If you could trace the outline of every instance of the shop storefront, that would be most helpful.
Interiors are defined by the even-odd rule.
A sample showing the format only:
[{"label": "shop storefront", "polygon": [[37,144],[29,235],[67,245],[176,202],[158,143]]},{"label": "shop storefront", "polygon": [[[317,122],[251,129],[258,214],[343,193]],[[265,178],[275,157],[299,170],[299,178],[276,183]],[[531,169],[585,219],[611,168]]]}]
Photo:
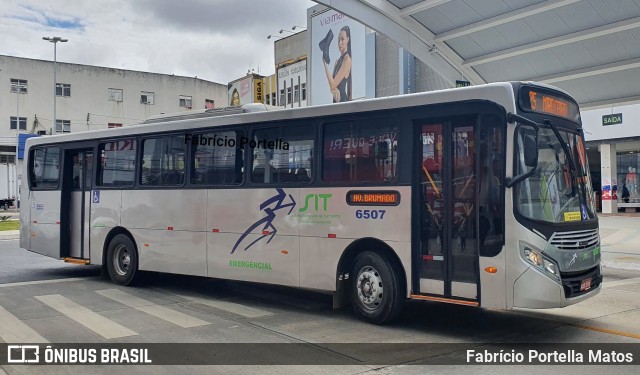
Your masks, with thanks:
[{"label": "shop storefront", "polygon": [[605,108],[586,110],[581,112],[587,146],[587,151],[590,162],[590,168],[593,179],[594,189],[599,200],[599,206],[603,213],[630,212],[640,211],[640,189],[637,173],[640,168],[640,104],[621,106],[610,106]]}]

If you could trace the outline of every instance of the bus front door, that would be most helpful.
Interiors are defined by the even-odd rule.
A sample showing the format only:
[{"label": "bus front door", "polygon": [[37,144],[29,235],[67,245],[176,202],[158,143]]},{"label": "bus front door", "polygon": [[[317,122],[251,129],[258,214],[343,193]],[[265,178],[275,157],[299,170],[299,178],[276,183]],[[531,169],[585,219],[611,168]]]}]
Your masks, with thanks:
[{"label": "bus front door", "polygon": [[62,257],[68,257],[80,259],[90,259],[89,246],[91,195],[91,186],[93,166],[93,149],[72,149],[64,151],[64,161],[61,210],[61,250]]},{"label": "bus front door", "polygon": [[423,294],[473,302],[478,301],[478,254],[476,222],[477,210],[475,174],[476,167],[475,138],[475,118],[439,122],[422,122],[418,124],[418,152],[420,159],[416,173],[419,173],[415,219],[420,222],[413,228],[420,228],[416,235],[418,246],[415,263],[418,267],[413,288]]}]

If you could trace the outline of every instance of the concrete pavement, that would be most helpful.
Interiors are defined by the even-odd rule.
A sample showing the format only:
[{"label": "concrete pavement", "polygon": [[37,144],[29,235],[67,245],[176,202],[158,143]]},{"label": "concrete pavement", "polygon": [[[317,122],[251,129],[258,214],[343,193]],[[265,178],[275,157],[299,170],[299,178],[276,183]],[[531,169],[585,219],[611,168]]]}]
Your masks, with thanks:
[{"label": "concrete pavement", "polygon": [[603,266],[607,267],[630,270],[640,270],[640,216],[635,215],[631,216],[627,215],[599,215],[602,262]]}]

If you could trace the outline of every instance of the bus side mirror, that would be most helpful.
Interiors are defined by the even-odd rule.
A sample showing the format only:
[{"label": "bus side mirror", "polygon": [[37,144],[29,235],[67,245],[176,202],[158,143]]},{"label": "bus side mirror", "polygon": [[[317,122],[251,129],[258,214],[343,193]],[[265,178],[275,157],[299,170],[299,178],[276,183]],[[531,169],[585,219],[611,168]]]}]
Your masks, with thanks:
[{"label": "bus side mirror", "polygon": [[524,180],[534,174],[537,167],[538,159],[538,128],[530,125],[520,125],[516,131],[517,149],[521,149],[516,153],[522,158],[517,163],[520,170],[518,175],[511,177],[507,177],[505,180],[505,186],[509,188]]},{"label": "bus side mirror", "polygon": [[537,141],[536,137],[532,134],[528,134],[524,136],[524,162],[526,166],[534,169],[537,167],[538,153]]}]

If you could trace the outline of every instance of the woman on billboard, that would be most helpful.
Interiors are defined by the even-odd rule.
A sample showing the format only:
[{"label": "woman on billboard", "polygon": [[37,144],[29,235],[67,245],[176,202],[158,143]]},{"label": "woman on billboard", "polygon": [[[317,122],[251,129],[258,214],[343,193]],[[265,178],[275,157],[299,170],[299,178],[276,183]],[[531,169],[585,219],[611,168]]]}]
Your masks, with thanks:
[{"label": "woman on billboard", "polygon": [[329,62],[328,49],[333,35],[330,29],[330,31],[320,44],[320,47],[323,52],[323,59],[326,75],[334,103],[350,101],[352,99],[351,70],[352,66],[351,53],[351,38],[349,26],[344,26],[340,31],[338,38],[338,48],[341,56],[336,60],[332,75],[329,68]]},{"label": "woman on billboard", "polygon": [[236,87],[233,91],[232,93],[231,104],[229,105],[234,106],[239,106],[241,105],[240,100],[240,95]]}]

